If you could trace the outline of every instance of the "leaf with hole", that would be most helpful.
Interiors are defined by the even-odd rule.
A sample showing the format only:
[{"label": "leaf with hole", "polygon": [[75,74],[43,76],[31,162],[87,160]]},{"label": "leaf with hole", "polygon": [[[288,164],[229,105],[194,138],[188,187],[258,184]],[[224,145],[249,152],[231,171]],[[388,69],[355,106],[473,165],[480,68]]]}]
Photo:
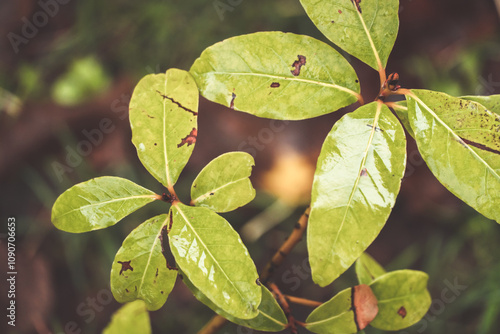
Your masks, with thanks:
[{"label": "leaf with hole", "polygon": [[152,331],[148,312],[147,312],[145,303],[141,300],[136,300],[138,301],[131,302],[124,305],[117,311],[113,315],[111,321],[102,332],[104,334],[134,334],[139,333],[146,334],[150,334]]},{"label": "leaf with hole", "polygon": [[255,164],[253,158],[250,154],[243,152],[231,152],[219,156],[206,165],[194,181],[191,190],[191,196],[193,205],[202,207],[206,207],[217,212],[226,212],[231,211],[250,202],[255,196],[255,190],[252,185],[249,177]]},{"label": "leaf with hole", "polygon": [[76,185],[67,190],[57,198],[52,209],[52,222],[57,228],[67,232],[80,233],[105,228],[113,225],[125,217],[139,208],[159,198],[155,193],[136,184],[126,179],[115,177],[99,177]]},{"label": "leaf with hole", "polygon": [[251,319],[258,315],[257,309],[260,304],[262,292],[260,287],[257,283],[258,274],[254,264],[246,248],[237,233],[226,220],[208,208],[186,206],[181,203],[176,203],[171,207],[172,227],[168,234],[170,247],[178,266],[194,285],[198,289],[212,302],[223,311],[236,318],[245,319]]},{"label": "leaf with hole", "polygon": [[197,117],[199,93],[195,82],[188,72],[177,69],[170,69],[164,74],[150,74],[141,79],[135,88],[130,103],[130,122],[132,130],[132,141],[136,148],[139,158],[148,171],[160,182],[168,188],[172,187],[176,182],[181,172],[191,156],[197,136]]},{"label": "leaf with hole", "polygon": [[374,319],[378,312],[377,301],[369,286],[365,285],[359,285],[352,288],[345,289],[328,301],[319,306],[310,314],[306,320],[306,328],[314,333],[323,334],[343,334],[356,333],[365,328]]},{"label": "leaf with hole", "polygon": [[218,307],[213,303],[199,290],[193,285],[187,277],[183,277],[183,281],[198,300],[223,317],[236,324],[261,331],[275,332],[284,330],[288,322],[286,316],[271,292],[265,287],[261,285],[262,295],[262,299],[258,309],[258,314],[255,318],[246,320],[236,318],[225,312]]},{"label": "leaf with hole", "polygon": [[399,270],[384,274],[373,281],[370,286],[378,301],[378,306],[379,310],[377,315],[370,325],[378,329],[392,331],[400,330],[410,326],[417,322],[425,315],[431,304],[431,298],[427,288],[428,275],[424,272],[409,270]]},{"label": "leaf with hole", "polygon": [[352,265],[373,241],[384,226],[397,197],[405,168],[406,154],[406,141],[403,129],[398,120],[384,104],[372,102],[341,118],[334,126],[325,140],[318,161],[313,184],[311,207],[307,236],[307,241],[313,280],[322,287],[328,285]]},{"label": "leaf with hole", "polygon": [[356,275],[360,284],[370,284],[373,280],[382,275],[386,273],[383,267],[376,261],[367,253],[363,253],[356,261],[355,266]]},{"label": "leaf with hole", "polygon": [[356,102],[359,96],[360,89],[356,73],[349,63],[335,50],[326,44],[311,37],[289,33],[275,32],[260,32],[252,34],[239,36],[227,39],[206,49],[195,62],[190,70],[196,81],[203,96],[208,99],[234,109],[249,113],[260,117],[278,119],[297,120],[315,117],[332,112]]},{"label": "leaf with hole", "polygon": [[331,41],[350,54],[356,57],[376,70],[385,68],[389,56],[395,42],[398,31],[399,23],[398,13],[399,9],[399,0],[367,0],[363,1],[347,0],[301,0],[302,5],[310,18],[322,33]]},{"label": "leaf with hole", "polygon": [[422,90],[412,90],[409,95],[409,117],[419,151],[431,171],[444,186],[459,198],[485,216],[500,223],[500,157],[500,115],[490,111],[479,103],[450,96],[444,93]]},{"label": "leaf with hole", "polygon": [[113,262],[111,273],[111,290],[116,300],[121,303],[128,302],[138,299],[142,299],[146,303],[148,310],[153,311],[158,310],[165,302],[175,283],[178,271],[167,268],[167,262],[162,252],[163,234],[166,234],[165,230],[169,225],[169,215],[163,214],[150,219],[140,225],[129,234],[118,251]]}]

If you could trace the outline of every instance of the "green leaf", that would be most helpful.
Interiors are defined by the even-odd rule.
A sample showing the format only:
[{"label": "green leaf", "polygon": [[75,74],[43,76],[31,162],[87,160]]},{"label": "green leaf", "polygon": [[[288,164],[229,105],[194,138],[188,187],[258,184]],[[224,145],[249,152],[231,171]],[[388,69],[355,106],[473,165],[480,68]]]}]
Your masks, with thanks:
[{"label": "green leaf", "polygon": [[407,101],[405,100],[401,101],[399,101],[395,103],[392,107],[398,118],[408,133],[413,139],[415,136],[411,127],[408,115],[408,112]]},{"label": "green leaf", "polygon": [[296,120],[310,118],[329,113],[356,102],[359,96],[360,89],[356,73],[349,63],[335,50],[326,44],[308,36],[277,32],[260,32],[252,34],[234,37],[207,48],[195,62],[190,70],[196,81],[203,96],[210,100],[238,110],[266,118]]},{"label": "green leaf", "polygon": [[252,171],[252,167],[255,165],[253,157],[249,154],[244,152],[231,152],[219,156],[206,165],[194,181],[191,190],[191,196],[193,205],[202,207],[206,207],[217,212],[228,212],[246,204],[255,198],[255,191],[249,178]]},{"label": "green leaf", "polygon": [[176,182],[181,172],[191,156],[197,136],[197,115],[199,95],[195,82],[188,72],[177,69],[170,69],[164,74],[153,74],[145,76],[135,87],[130,103],[130,120],[132,131],[132,142],[136,146],[139,158],[148,171],[160,182],[168,188],[172,187]]},{"label": "green leaf", "polygon": [[137,301],[131,302],[124,305],[117,311],[113,314],[111,322],[106,327],[103,331],[103,334],[134,334],[138,333],[149,334],[152,332],[148,313],[144,302],[138,299]]},{"label": "green leaf", "polygon": [[212,303],[201,291],[197,289],[187,277],[183,277],[183,281],[197,299],[217,313],[235,324],[261,331],[275,332],[284,330],[288,321],[283,311],[270,291],[265,286],[261,286],[262,294],[262,299],[258,309],[258,314],[255,318],[247,320],[235,318]]},{"label": "green leaf", "polygon": [[383,267],[368,254],[367,253],[363,253],[360,258],[356,261],[355,268],[356,273],[358,280],[360,284],[370,284],[373,280],[382,275],[386,273]]},{"label": "green leaf", "polygon": [[322,287],[328,285],[345,271],[363,252],[374,240],[384,225],[396,200],[405,168],[406,154],[406,142],[404,132],[398,120],[384,104],[372,102],[341,118],[334,126],[324,142],[318,161],[313,184],[311,205],[307,241],[313,280]]},{"label": "green leaf", "polygon": [[366,63],[376,70],[386,67],[388,58],[396,40],[399,24],[398,14],[399,0],[370,0],[360,1],[358,5],[361,10],[357,9],[356,1],[348,0],[301,0],[302,5],[312,21],[325,36],[342,49]]},{"label": "green leaf", "polygon": [[484,96],[463,96],[462,99],[478,102],[489,110],[499,115],[500,115],[500,94],[496,95]]},{"label": "green leaf", "polygon": [[159,198],[155,193],[136,184],[126,179],[115,177],[100,177],[76,185],[67,190],[57,198],[52,209],[52,222],[59,229],[69,232],[78,233],[101,229],[114,225],[123,218],[143,206]]},{"label": "green leaf", "polygon": [[392,331],[404,329],[416,323],[425,315],[431,304],[431,298],[427,288],[428,277],[426,273],[418,271],[408,270],[399,270],[382,275],[370,284],[372,290],[378,300],[378,305],[379,311],[376,317],[369,325],[379,329]]},{"label": "green leaf", "polygon": [[419,151],[431,171],[444,186],[459,198],[485,216],[500,223],[500,116],[488,110],[479,103],[456,98],[443,93],[421,90],[412,90],[409,95],[409,116]]},{"label": "green leaf", "polygon": [[318,307],[310,314],[306,320],[306,328],[313,332],[321,334],[341,334],[356,333],[360,330],[364,329],[375,317],[378,310],[377,305],[377,301],[369,286],[365,285],[359,285],[352,288],[345,289],[328,301]]},{"label": "green leaf", "polygon": [[172,227],[168,234],[170,247],[178,266],[194,285],[199,290],[218,307],[232,316],[241,319],[251,319],[258,315],[257,309],[261,301],[261,290],[257,282],[258,275],[255,266],[239,236],[225,219],[207,208],[185,206],[181,203],[177,203],[172,206],[170,213],[173,221]]},{"label": "green leaf", "polygon": [[122,246],[118,251],[113,262],[111,273],[111,290],[116,300],[121,303],[128,302],[138,299],[144,300],[149,311],[157,310],[164,304],[175,283],[177,275],[177,271],[167,268],[167,262],[162,252],[163,231],[169,225],[169,219],[167,214],[157,216],[146,221],[131,232],[124,241]]}]

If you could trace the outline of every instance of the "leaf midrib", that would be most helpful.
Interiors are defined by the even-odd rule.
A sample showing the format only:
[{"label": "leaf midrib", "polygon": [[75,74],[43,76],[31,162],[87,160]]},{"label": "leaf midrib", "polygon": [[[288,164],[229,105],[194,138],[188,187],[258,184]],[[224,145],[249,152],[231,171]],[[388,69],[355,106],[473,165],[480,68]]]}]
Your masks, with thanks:
[{"label": "leaf midrib", "polygon": [[199,196],[195,199],[194,198],[193,203],[196,203],[210,196],[210,193],[214,193],[214,194],[218,191],[233,184],[237,183],[246,179],[248,179],[248,176],[247,176],[240,178],[241,179],[234,180],[223,185],[217,188],[210,190],[203,194]]},{"label": "leaf midrib", "polygon": [[222,267],[220,265],[201,238],[196,231],[196,229],[192,226],[187,218],[184,213],[178,205],[174,206],[179,212],[184,220],[196,237],[205,250],[210,256],[214,262],[224,275],[225,276],[227,280],[236,291],[242,300],[244,301],[246,300],[243,295],[239,290],[234,284]]}]

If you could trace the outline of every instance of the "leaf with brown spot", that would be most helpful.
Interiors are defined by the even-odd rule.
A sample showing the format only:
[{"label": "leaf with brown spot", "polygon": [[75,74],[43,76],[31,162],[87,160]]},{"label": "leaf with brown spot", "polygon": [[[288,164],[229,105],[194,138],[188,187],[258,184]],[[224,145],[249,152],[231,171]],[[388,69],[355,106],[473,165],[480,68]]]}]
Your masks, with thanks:
[{"label": "leaf with brown spot", "polygon": [[355,320],[358,330],[363,330],[376,316],[378,312],[378,302],[370,287],[368,285],[362,284],[363,285],[358,285],[352,288],[352,301]]},{"label": "leaf with brown spot", "polygon": [[188,146],[192,145],[196,143],[197,135],[197,129],[195,128],[193,128],[190,133],[190,134],[183,138],[179,144],[176,146],[179,148],[186,144]]},{"label": "leaf with brown spot", "polygon": [[[116,300],[121,303],[128,302],[138,299],[142,299],[146,303],[148,310],[157,310],[164,304],[168,296],[174,285],[177,275],[175,271],[168,270],[167,266],[167,262],[162,252],[162,234],[169,221],[168,215],[164,214],[150,219],[140,225],[129,234],[116,254],[115,259],[131,259],[127,261],[114,261],[111,272],[111,290]],[[121,274],[127,271],[127,277]],[[160,291],[166,291],[166,294],[160,293]],[[133,269],[130,263],[133,262]]]},{"label": "leaf with brown spot", "polygon": [[404,306],[400,306],[402,307],[398,310],[398,314],[404,319],[406,317],[407,313],[406,308],[405,310]]},{"label": "leaf with brown spot", "polygon": [[306,63],[306,57],[302,55],[298,55],[298,60],[295,60],[291,66],[295,69],[290,72],[295,76],[299,76],[300,75],[300,71],[303,65],[304,66]]}]

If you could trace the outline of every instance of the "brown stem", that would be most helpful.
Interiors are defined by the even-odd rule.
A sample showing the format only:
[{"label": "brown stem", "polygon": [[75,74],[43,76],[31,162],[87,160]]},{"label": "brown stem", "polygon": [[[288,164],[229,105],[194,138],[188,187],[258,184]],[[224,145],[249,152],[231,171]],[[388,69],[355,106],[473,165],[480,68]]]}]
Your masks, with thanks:
[{"label": "brown stem", "polygon": [[285,297],[281,292],[275,283],[270,283],[269,286],[272,292],[275,297],[279,302],[282,307],[285,314],[287,316],[288,322],[287,328],[289,328],[291,332],[291,333],[296,334],[297,332],[296,323],[294,318],[291,313],[290,307]]},{"label": "brown stem", "polygon": [[284,295],[284,296],[289,302],[315,308],[321,305],[323,304],[320,302],[302,298],[288,295]]},{"label": "brown stem", "polygon": [[287,240],[283,243],[279,249],[268,263],[260,276],[260,280],[263,284],[267,284],[274,270],[283,263],[284,259],[288,255],[298,242],[300,242],[306,229],[309,215],[310,211],[310,207],[308,207],[300,218],[296,224],[294,229]]},{"label": "brown stem", "polygon": [[227,323],[227,319],[219,315],[215,315],[198,333],[199,334],[211,334],[215,333],[219,330]]}]

